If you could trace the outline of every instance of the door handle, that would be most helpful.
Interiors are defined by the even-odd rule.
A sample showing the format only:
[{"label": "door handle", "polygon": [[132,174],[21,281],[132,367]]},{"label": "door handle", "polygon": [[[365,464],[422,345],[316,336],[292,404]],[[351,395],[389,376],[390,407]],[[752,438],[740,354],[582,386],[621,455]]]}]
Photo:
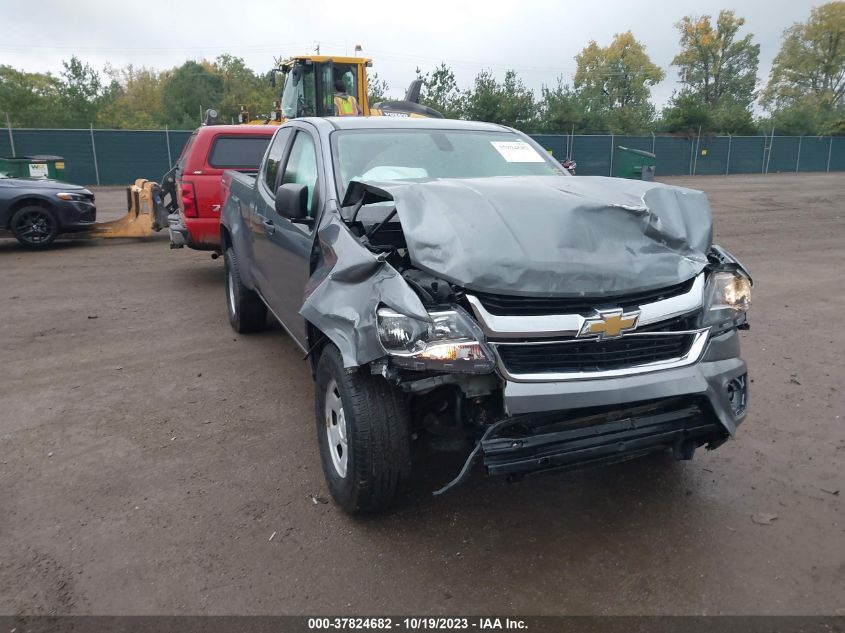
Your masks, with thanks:
[{"label": "door handle", "polygon": [[270,235],[274,234],[275,230],[275,226],[271,219],[265,219],[262,223],[266,232]]}]

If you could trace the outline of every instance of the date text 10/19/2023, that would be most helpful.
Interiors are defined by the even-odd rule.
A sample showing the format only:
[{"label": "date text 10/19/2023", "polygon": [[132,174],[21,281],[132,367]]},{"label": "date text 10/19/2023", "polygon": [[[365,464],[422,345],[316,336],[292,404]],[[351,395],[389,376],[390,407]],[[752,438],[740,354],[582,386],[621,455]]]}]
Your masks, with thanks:
[{"label": "date text 10/19/2023", "polygon": [[401,618],[381,617],[323,617],[321,618],[308,618],[308,630],[430,630],[527,630],[527,624],[523,619],[513,618],[481,617],[472,618],[462,617],[405,617]]}]

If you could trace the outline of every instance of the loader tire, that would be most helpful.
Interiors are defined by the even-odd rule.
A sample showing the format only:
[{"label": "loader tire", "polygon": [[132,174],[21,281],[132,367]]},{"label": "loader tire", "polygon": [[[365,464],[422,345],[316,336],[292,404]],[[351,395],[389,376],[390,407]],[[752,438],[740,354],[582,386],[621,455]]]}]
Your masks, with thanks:
[{"label": "loader tire", "polygon": [[257,332],[265,328],[267,317],[267,308],[255,291],[246,287],[242,282],[237,260],[234,251],[230,246],[224,253],[224,268],[227,311],[230,324],[235,331],[239,333]]},{"label": "loader tire", "polygon": [[328,344],[324,349],[317,366],[315,395],[316,423],[321,461],[328,488],[335,502],[346,512],[353,515],[384,511],[394,505],[406,487],[411,472],[411,440],[409,407],[402,393],[380,376],[373,375],[364,369],[346,370],[337,347]]},{"label": "loader tire", "polygon": [[12,217],[10,224],[10,228],[14,236],[21,245],[27,248],[34,249],[45,248],[54,242],[59,233],[59,223],[54,213],[43,205],[27,205],[17,210]]}]

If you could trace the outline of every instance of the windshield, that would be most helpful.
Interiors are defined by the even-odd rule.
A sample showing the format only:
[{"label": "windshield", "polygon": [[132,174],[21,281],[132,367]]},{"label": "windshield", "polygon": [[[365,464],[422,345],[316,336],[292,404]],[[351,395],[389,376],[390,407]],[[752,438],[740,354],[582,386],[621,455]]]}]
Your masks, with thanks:
[{"label": "windshield", "polygon": [[297,63],[285,76],[285,81],[281,101],[282,114],[288,119],[303,116],[312,116],[316,114],[315,108],[316,100],[314,65],[306,65]]},{"label": "windshield", "polygon": [[351,180],[412,180],[421,181],[439,178],[477,178],[501,176],[535,176],[564,175],[563,169],[546,154],[512,132],[490,132],[467,130],[346,130],[335,132],[332,137],[339,191],[342,197]]}]

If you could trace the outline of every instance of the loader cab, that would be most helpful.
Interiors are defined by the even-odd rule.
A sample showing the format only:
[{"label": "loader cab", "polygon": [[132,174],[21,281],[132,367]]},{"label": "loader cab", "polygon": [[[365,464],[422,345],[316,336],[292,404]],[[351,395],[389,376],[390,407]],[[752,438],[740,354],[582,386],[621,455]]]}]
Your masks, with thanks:
[{"label": "loader cab", "polygon": [[356,98],[364,115],[370,114],[367,99],[366,67],[372,64],[370,60],[362,58],[313,57],[291,58],[280,65],[280,69],[284,76],[284,82],[281,94],[281,114],[286,119],[308,116],[326,117],[335,115],[334,106],[334,82],[341,79],[346,87],[346,92]]}]

